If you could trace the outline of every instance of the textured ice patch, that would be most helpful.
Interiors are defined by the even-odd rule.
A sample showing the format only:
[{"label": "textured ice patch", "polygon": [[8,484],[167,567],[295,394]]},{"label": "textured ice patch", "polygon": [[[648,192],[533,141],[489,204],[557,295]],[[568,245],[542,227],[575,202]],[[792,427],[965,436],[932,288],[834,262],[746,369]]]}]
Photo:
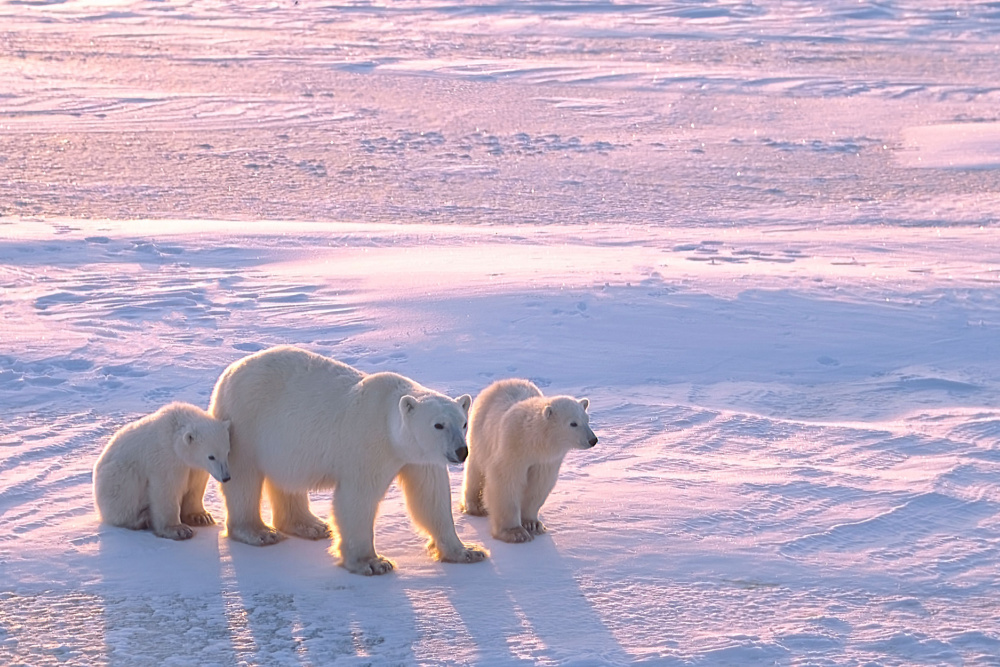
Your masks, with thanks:
[{"label": "textured ice patch", "polygon": [[965,169],[1000,169],[1000,122],[984,122],[979,123],[962,123],[935,125],[907,128],[903,133],[904,149],[896,154],[901,164],[908,167]]}]

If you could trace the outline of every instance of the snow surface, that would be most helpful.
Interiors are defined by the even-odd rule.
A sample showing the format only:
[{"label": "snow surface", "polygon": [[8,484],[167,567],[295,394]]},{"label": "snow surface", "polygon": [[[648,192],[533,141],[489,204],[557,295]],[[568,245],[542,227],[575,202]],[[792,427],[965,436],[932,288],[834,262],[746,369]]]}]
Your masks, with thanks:
[{"label": "snow surface", "polygon": [[[631,664],[1000,665],[1000,169],[1000,9],[995,2],[841,1],[510,2],[264,3],[46,0],[0,4],[0,523],[0,665]],[[446,565],[430,560],[393,487],[376,522],[377,548],[399,565],[395,574],[369,580],[337,568],[326,544],[289,539],[266,550],[229,542],[215,526],[182,544],[97,524],[91,499],[91,467],[108,436],[123,424],[174,399],[204,404],[221,369],[246,354],[280,342],[298,344],[371,371],[395,370],[449,394],[476,393],[496,378],[526,376],[550,392],[590,396],[598,448],[570,454],[542,516],[552,532],[524,546],[497,543],[484,520],[456,515],[460,536],[492,550],[484,565]],[[316,493],[313,510],[328,516],[330,493]],[[211,486],[206,504],[221,519],[221,495]]]}]

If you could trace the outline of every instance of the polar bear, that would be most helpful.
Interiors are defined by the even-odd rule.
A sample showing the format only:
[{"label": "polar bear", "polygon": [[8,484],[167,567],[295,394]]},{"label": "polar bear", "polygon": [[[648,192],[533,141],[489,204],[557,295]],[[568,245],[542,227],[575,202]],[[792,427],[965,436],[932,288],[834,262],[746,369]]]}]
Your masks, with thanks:
[{"label": "polar bear", "polygon": [[[438,559],[451,562],[478,562],[488,555],[482,548],[461,543],[453,521],[447,462],[460,463],[467,457],[466,434],[471,397],[466,395],[454,400],[393,372],[366,374],[340,362],[288,345],[255,353],[231,364],[217,380],[209,409],[216,418],[232,420],[230,464],[234,480],[223,488],[229,538],[254,545],[268,545],[283,539],[279,532],[314,540],[331,536],[329,527],[309,510],[308,490],[334,488],[333,516],[341,565],[354,574],[376,575],[392,571],[394,564],[374,551],[374,522],[379,504],[394,479],[399,478],[413,523],[430,537],[428,548]],[[261,520],[262,490],[267,489],[275,530]]]},{"label": "polar bear", "polygon": [[191,538],[195,533],[190,526],[210,525],[216,522],[205,509],[203,499],[209,473],[222,483],[229,481],[228,459],[230,447],[228,422],[217,420],[194,405],[175,402],[118,430],[111,438],[95,464],[93,473],[95,505],[103,522],[136,530],[150,529],[159,537],[182,540]]},{"label": "polar bear", "polygon": [[472,407],[468,457],[463,484],[462,511],[477,516],[489,515],[492,536],[503,541],[516,543],[529,541],[547,530],[538,517],[539,510],[554,487],[563,458],[572,449],[589,449],[597,444],[598,439],[589,426],[588,398],[578,399],[567,396],[544,397],[536,385],[526,380],[510,379],[493,383],[480,393]]}]

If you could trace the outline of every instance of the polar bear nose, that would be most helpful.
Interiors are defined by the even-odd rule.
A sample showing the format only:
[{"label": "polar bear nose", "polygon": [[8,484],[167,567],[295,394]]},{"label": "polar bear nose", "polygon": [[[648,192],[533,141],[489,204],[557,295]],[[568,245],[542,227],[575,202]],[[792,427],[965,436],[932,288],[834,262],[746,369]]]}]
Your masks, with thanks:
[{"label": "polar bear nose", "polygon": [[598,443],[598,439],[597,436],[594,436],[588,440],[589,444],[592,448],[594,446]]},{"label": "polar bear nose", "polygon": [[468,455],[468,446],[463,446],[457,450],[456,449],[455,455],[458,461],[459,462],[463,462],[467,459]]}]

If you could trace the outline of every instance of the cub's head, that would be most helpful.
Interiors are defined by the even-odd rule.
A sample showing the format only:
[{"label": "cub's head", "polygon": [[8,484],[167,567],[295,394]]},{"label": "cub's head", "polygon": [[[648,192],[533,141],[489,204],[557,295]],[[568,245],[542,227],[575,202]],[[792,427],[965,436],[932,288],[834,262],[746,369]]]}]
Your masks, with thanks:
[{"label": "cub's head", "polygon": [[408,463],[442,463],[443,459],[453,463],[463,463],[468,455],[466,436],[468,425],[468,415],[472,400],[471,396],[464,395],[455,400],[443,395],[430,394],[418,398],[411,395],[403,396],[398,403],[403,426],[404,442],[399,443],[400,453]]},{"label": "cub's head", "polygon": [[548,400],[543,410],[543,416],[548,424],[551,444],[564,450],[575,449],[588,449],[596,445],[599,440],[590,427],[587,410],[589,406],[589,399],[585,398],[578,400],[568,396],[556,396]]},{"label": "cub's head", "polygon": [[206,416],[202,418],[183,420],[178,431],[178,447],[182,454],[182,458],[188,465],[206,470],[218,481],[224,483],[229,481],[230,420],[219,420]]}]

